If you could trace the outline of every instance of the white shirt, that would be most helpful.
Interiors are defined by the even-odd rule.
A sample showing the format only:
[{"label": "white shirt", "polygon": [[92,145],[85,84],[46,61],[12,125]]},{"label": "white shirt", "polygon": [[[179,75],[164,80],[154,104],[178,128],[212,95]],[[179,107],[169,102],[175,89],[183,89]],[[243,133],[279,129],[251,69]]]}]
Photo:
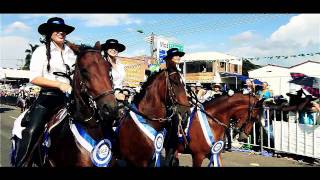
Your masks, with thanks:
[{"label": "white shirt", "polygon": [[121,64],[117,59],[116,64],[116,68],[112,67],[112,73],[114,89],[117,88],[118,88],[122,89],[124,80],[125,78],[125,69],[123,64]]},{"label": "white shirt", "polygon": [[34,52],[31,59],[30,66],[30,76],[29,78],[31,82],[34,78],[41,76],[50,80],[54,80],[69,84],[70,83],[68,79],[64,77],[54,75],[53,72],[61,72],[66,73],[66,66],[63,64],[67,64],[70,67],[71,71],[75,68],[71,66],[76,63],[76,56],[72,50],[66,45],[65,44],[65,49],[61,52],[59,48],[58,48],[52,41],[50,45],[51,53],[50,65],[50,69],[49,73],[47,70],[47,66],[48,62],[46,52],[46,48],[44,45],[37,48]]}]

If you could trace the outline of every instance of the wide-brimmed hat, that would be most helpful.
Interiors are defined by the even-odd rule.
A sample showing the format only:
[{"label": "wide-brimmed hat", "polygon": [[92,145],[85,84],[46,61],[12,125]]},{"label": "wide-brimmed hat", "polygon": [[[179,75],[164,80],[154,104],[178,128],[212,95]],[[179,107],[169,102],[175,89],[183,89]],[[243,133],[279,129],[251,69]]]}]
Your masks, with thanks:
[{"label": "wide-brimmed hat", "polygon": [[218,83],[216,84],[215,85],[214,83],[213,88],[215,88],[217,87],[221,89],[221,85]]},{"label": "wide-brimmed hat", "polygon": [[201,83],[199,82],[197,82],[196,85],[196,87],[202,87]]},{"label": "wide-brimmed hat", "polygon": [[115,49],[119,52],[121,52],[125,50],[127,48],[122,44],[117,41],[119,40],[113,39],[107,39],[105,43],[101,45],[101,47],[103,50],[112,49],[110,48]]},{"label": "wide-brimmed hat", "polygon": [[167,55],[162,59],[168,59],[172,58],[172,57],[177,55],[181,57],[185,55],[185,53],[178,50],[180,49],[177,48],[172,48],[168,50],[167,53]]},{"label": "wide-brimmed hat", "polygon": [[75,28],[71,26],[65,24],[64,20],[61,18],[57,17],[53,17],[53,18],[48,19],[46,23],[41,24],[38,28],[38,32],[43,35],[46,35],[53,32],[54,31],[62,31],[66,33],[67,34],[71,33]]}]

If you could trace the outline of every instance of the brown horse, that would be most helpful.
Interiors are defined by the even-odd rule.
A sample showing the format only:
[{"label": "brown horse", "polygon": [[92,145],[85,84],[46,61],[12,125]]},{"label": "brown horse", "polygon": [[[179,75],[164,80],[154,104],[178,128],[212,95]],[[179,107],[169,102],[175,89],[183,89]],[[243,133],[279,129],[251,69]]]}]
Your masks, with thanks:
[{"label": "brown horse", "polygon": [[[160,152],[165,135],[161,138],[157,139],[158,135],[157,132],[161,132],[165,127],[168,132],[167,134],[170,134],[172,127],[173,121],[175,114],[182,115],[182,119],[189,111],[190,106],[187,97],[184,83],[174,63],[172,62],[166,62],[167,69],[158,72],[150,76],[142,86],[141,92],[135,96],[129,111],[121,120],[117,131],[118,133],[118,147],[119,151],[118,158],[126,161],[128,165],[139,166],[145,167],[150,165],[154,156],[157,162],[158,156],[155,154],[156,150],[154,144],[154,140],[157,148],[160,146]],[[141,116],[143,122],[140,122],[132,116]],[[133,108],[134,105],[137,108]],[[144,126],[145,132],[142,126]]]},{"label": "brown horse", "polygon": [[[242,132],[240,135],[242,139],[247,137],[251,131],[253,123],[259,119],[260,113],[260,105],[262,108],[262,103],[256,97],[249,95],[245,95],[241,93],[236,93],[230,97],[228,95],[222,96],[204,103],[202,108],[195,108],[191,115],[191,121],[189,121],[189,129],[187,133],[187,142],[185,141],[179,144],[174,154],[174,157],[167,154],[167,160],[170,166],[178,164],[178,153],[190,152],[193,160],[193,166],[200,167],[205,158],[213,158],[211,152],[213,144],[208,139],[209,136],[204,134],[205,125],[204,121],[207,120],[209,125],[208,131],[211,131],[214,140],[214,142],[223,141],[225,133],[225,128],[229,127],[231,118],[237,121],[237,127],[241,128]],[[221,151],[216,153],[215,167],[222,165],[221,160]],[[202,109],[198,113],[198,109]],[[206,119],[201,117],[206,116]]]},{"label": "brown horse", "polygon": [[[112,126],[112,121],[115,117],[110,116],[116,114],[117,105],[112,88],[112,82],[109,73],[111,69],[111,64],[104,60],[101,54],[101,50],[100,43],[97,42],[95,47],[70,45],[71,49],[77,54],[77,57],[72,84],[72,88],[73,92],[71,93],[70,100],[65,107],[61,108],[51,119],[46,125],[46,132],[39,139],[28,160],[29,165],[35,164],[39,166],[93,166],[92,154],[94,147],[97,143],[92,143],[88,150],[86,143],[98,142],[105,139]],[[84,142],[83,138],[79,140],[76,136],[83,133],[92,141]],[[44,144],[41,143],[45,140]],[[105,127],[110,127],[109,129]]]}]

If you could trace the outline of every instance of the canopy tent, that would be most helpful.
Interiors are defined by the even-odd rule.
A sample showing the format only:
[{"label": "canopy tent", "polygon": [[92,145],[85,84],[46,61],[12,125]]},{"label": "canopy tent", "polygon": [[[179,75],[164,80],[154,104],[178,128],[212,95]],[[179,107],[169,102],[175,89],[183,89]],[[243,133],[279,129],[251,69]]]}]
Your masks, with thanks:
[{"label": "canopy tent", "polygon": [[[250,78],[247,76],[235,73],[221,72],[220,73],[221,78],[235,78],[236,88],[237,89],[238,80],[242,82],[244,82],[248,79]],[[257,79],[254,79],[254,84],[258,85],[262,85],[262,82]]]}]

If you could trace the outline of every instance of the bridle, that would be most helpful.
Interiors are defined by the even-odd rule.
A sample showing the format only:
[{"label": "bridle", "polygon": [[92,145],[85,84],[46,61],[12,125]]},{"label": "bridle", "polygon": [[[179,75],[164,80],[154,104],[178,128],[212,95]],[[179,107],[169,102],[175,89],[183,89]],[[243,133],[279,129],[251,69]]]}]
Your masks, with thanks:
[{"label": "bridle", "polygon": [[[173,87],[172,85],[172,81],[174,81],[169,77],[172,76],[174,74],[178,73],[181,79],[181,77],[178,71],[169,72],[167,69],[163,71],[165,71],[166,83],[165,98],[164,98],[166,103],[168,100],[169,99],[169,104],[171,105],[168,105],[165,107],[167,112],[171,110],[171,114],[166,116],[165,118],[151,118],[135,109],[129,106],[129,109],[134,112],[138,114],[148,120],[153,121],[158,121],[161,123],[167,121],[171,121],[173,116],[176,114],[180,114],[178,110],[178,106],[183,106],[191,108],[190,107],[192,106],[178,102],[176,98],[177,97]],[[167,94],[169,94],[169,98],[168,97],[167,99]]]},{"label": "bridle", "polygon": [[[251,102],[251,96],[255,96],[251,93],[247,94],[249,95],[249,99],[248,112],[248,120],[241,126],[240,130],[242,130],[245,125],[252,121],[252,113],[254,109],[256,109],[260,110],[260,108],[256,108],[256,105],[258,101],[255,101],[252,105]],[[246,134],[247,135],[249,135],[244,132],[245,131],[240,131]]]},{"label": "bridle", "polygon": [[[89,93],[88,88],[86,81],[84,81],[80,70],[77,66],[78,66],[77,64],[75,69],[79,71],[79,77],[80,83],[79,81],[80,87],[80,92],[84,93],[88,96],[89,106],[92,110],[91,116],[88,118],[84,120],[86,122],[92,120],[95,114],[95,111],[98,109],[96,103],[100,98],[114,94],[114,90],[107,90],[100,93],[96,96],[93,96]],[[77,60],[83,55],[88,52],[95,52],[100,54],[100,51],[95,49],[89,49],[85,50],[79,54]]]},{"label": "bridle", "polygon": [[[190,92],[191,97],[191,101],[190,101],[192,105],[196,108],[197,108],[207,116],[211,119],[213,120],[219,125],[223,126],[224,128],[228,128],[228,126],[220,120],[217,118],[211,115],[203,108],[199,106],[200,101],[198,100],[197,96],[191,89],[189,85],[187,85],[188,92]],[[194,98],[195,102],[193,100]]]}]

